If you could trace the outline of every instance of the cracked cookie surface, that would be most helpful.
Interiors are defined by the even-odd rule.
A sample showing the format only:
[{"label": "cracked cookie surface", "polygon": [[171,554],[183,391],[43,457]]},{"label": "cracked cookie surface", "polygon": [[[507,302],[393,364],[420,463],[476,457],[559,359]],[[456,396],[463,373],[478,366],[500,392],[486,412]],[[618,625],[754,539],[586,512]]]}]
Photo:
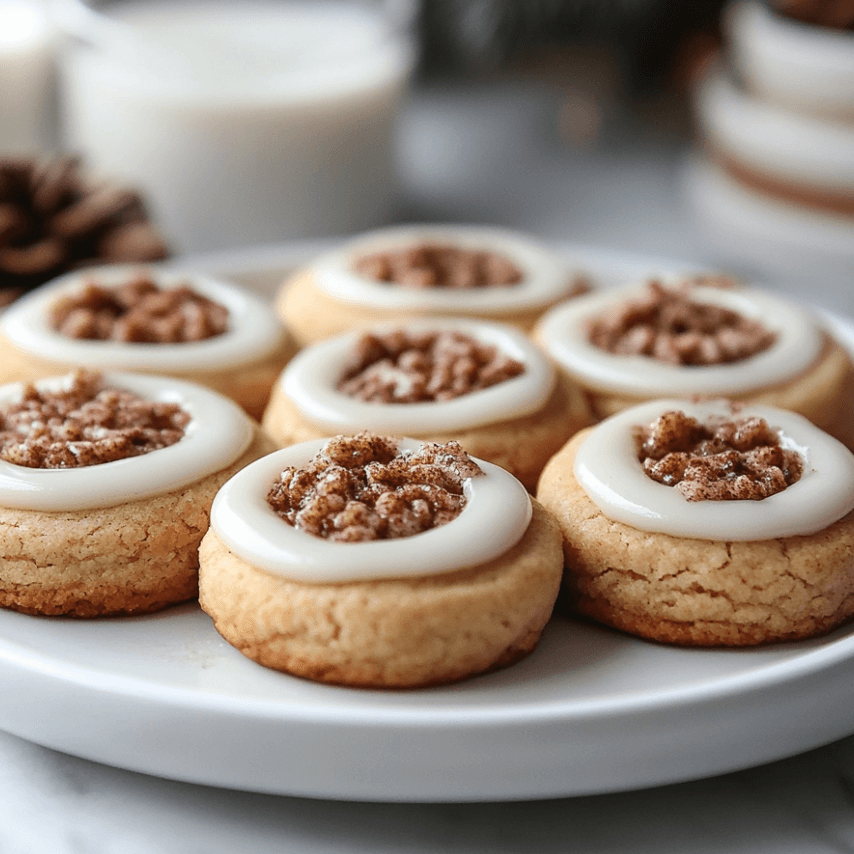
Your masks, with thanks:
[{"label": "cracked cookie surface", "polygon": [[816,534],[745,542],[718,542],[645,532],[607,518],[580,487],[572,471],[575,452],[590,431],[582,431],[545,466],[536,497],[556,518],[563,534],[565,565],[563,589],[572,610],[627,632],[658,641],[695,646],[743,646],[807,638],[831,631],[854,615],[854,511]]}]

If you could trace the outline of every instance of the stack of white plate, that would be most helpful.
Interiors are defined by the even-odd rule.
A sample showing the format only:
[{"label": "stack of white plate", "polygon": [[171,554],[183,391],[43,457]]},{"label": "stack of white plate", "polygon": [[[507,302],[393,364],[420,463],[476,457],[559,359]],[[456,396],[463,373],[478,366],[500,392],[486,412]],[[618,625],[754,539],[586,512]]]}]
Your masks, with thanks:
[{"label": "stack of white plate", "polygon": [[692,159],[687,170],[687,185],[691,203],[710,234],[737,258],[769,271],[799,274],[814,272],[845,275],[854,272],[854,31],[802,23],[783,16],[755,0],[731,5],[724,17],[727,60],[714,66],[701,82],[696,93],[697,120],[703,140],[702,152]]}]

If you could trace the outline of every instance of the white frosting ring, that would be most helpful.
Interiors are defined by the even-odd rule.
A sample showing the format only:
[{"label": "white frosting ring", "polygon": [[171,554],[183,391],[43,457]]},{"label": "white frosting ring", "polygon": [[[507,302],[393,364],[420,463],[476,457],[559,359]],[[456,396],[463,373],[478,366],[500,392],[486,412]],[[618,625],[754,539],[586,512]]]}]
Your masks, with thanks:
[{"label": "white frosting ring", "polygon": [[748,87],[764,98],[798,110],[850,120],[854,118],[854,37],[851,33],[820,26],[806,25],[774,13],[761,2],[739,2],[730,8],[724,18],[732,62]]},{"label": "white frosting ring", "polygon": [[689,501],[676,489],[651,480],[645,473],[639,461],[634,429],[647,426],[667,410],[680,410],[702,422],[713,416],[732,416],[731,405],[723,400],[692,404],[683,400],[656,400],[627,409],[600,423],[579,447],[574,466],[575,477],[591,499],[608,518],[646,531],[684,537],[724,541],[753,541],[812,534],[825,528],[854,509],[854,455],[841,444],[797,413],[754,404],[738,410],[736,417],[759,416],[780,433],[783,446],[798,451],[805,461],[802,477],[785,490],[761,500]]},{"label": "white frosting ring", "polygon": [[421,435],[476,427],[527,415],[539,411],[545,404],[554,389],[556,373],[550,362],[528,338],[513,328],[492,323],[438,319],[408,323],[404,326],[391,324],[369,330],[374,333],[403,329],[410,332],[455,331],[468,335],[483,344],[495,346],[504,354],[523,363],[526,370],[518,376],[489,387],[446,401],[386,404],[362,401],[338,391],[336,387],[353,352],[364,331],[347,333],[303,349],[282,372],[280,380],[283,391],[305,418],[317,426],[335,432],[349,433],[364,430],[402,435]]},{"label": "white frosting ring", "polygon": [[537,334],[541,343],[562,368],[588,386],[614,393],[648,397],[656,395],[730,395],[746,392],[789,379],[807,368],[819,355],[823,342],[821,330],[804,310],[771,294],[758,290],[726,290],[701,286],[691,287],[691,299],[699,303],[724,307],[761,323],[776,335],[775,341],[765,350],[747,359],[723,365],[699,366],[674,365],[644,356],[616,355],[594,346],[588,339],[586,327],[590,320],[643,295],[646,286],[633,285],[623,288],[591,293],[566,302],[547,312],[538,325]]},{"label": "white frosting ring", "polygon": [[[321,449],[327,440],[312,440],[267,455],[238,472],[218,492],[211,510],[211,526],[226,546],[245,561],[262,570],[299,582],[328,583],[425,576],[445,573],[482,564],[507,552],[523,537],[532,517],[531,501],[524,487],[509,472],[479,459],[475,460],[485,474],[465,480],[464,492],[467,502],[459,516],[447,524],[406,538],[350,543],[327,541],[293,527],[276,514],[265,498],[285,467],[306,465]],[[398,447],[404,451],[417,451],[423,443],[410,439],[401,439]]]},{"label": "white frosting ring", "polygon": [[710,73],[697,92],[697,115],[706,136],[716,147],[758,173],[777,177],[805,187],[841,194],[854,191],[854,125],[790,111],[759,99],[740,89],[724,73]]},{"label": "white frosting ring", "polygon": [[[384,310],[419,311],[440,314],[501,314],[544,307],[568,295],[572,285],[572,274],[565,262],[543,244],[516,232],[489,227],[438,225],[414,225],[396,227],[368,233],[317,259],[311,267],[314,282],[322,290],[339,301]],[[493,252],[506,258],[517,266],[523,274],[522,281],[513,285],[462,289],[442,288],[408,288],[358,275],[352,268],[353,260],[363,255],[400,249],[426,242],[448,244],[466,249]]]},{"label": "white frosting ring", "polygon": [[[175,444],[146,454],[91,466],[65,469],[44,469],[24,467],[0,459],[0,507],[42,511],[74,511],[114,506],[160,495],[182,488],[230,465],[247,449],[253,437],[252,423],[241,408],[225,397],[195,384],[161,377],[106,372],[103,376],[107,385],[127,390],[149,400],[177,404],[190,414],[191,420],[185,429],[185,435]],[[21,399],[24,383],[13,383],[0,387],[0,405]],[[72,375],[37,381],[36,388],[46,390],[67,387]]]},{"label": "white frosting ring", "polygon": [[[227,283],[192,273],[173,272],[151,265],[116,265],[91,268],[63,276],[24,296],[7,309],[0,320],[0,331],[18,348],[41,358],[72,365],[100,369],[197,372],[234,368],[265,358],[282,345],[287,333],[267,304],[259,297]],[[225,307],[229,313],[229,327],[223,334],[200,341],[171,344],[136,343],[75,339],[61,334],[52,328],[49,318],[51,306],[62,296],[74,294],[89,282],[104,287],[118,287],[143,274],[161,287],[168,288],[186,284],[194,290]]]}]

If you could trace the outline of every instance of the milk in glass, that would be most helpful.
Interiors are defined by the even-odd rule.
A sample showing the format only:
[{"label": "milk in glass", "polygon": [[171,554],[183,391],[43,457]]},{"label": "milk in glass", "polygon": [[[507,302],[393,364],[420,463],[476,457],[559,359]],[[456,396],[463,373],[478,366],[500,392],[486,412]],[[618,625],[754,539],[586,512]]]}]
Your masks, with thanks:
[{"label": "milk in glass", "polygon": [[198,251],[352,232],[389,221],[395,213],[394,126],[414,60],[409,35],[392,27],[378,4],[321,0],[298,2],[263,0],[125,0],[86,8],[77,0],[60,0],[75,38],[69,41],[63,63],[64,129],[67,147],[82,153],[90,167],[142,189],[161,227],[181,251]]},{"label": "milk in glass", "polygon": [[0,0],[0,156],[9,155],[15,156],[39,154],[51,147],[54,72],[53,67],[54,42],[52,29],[41,5],[33,0]]}]

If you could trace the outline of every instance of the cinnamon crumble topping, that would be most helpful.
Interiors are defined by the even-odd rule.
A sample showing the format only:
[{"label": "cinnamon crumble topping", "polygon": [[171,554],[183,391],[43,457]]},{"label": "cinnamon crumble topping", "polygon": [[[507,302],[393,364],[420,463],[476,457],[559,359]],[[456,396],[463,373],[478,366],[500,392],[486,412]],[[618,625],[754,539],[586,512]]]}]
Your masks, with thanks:
[{"label": "cinnamon crumble topping", "polygon": [[718,288],[722,290],[732,290],[741,284],[740,280],[736,277],[727,273],[701,273],[684,278],[683,282],[687,287],[696,286]]},{"label": "cinnamon crumble topping", "polygon": [[469,335],[453,331],[416,332],[404,330],[397,330],[381,334],[365,334],[358,343],[350,363],[337,387],[340,392],[364,401],[378,403],[405,403],[448,400],[501,383],[525,372],[524,364],[508,356],[494,346],[481,343]]},{"label": "cinnamon crumble topping", "polygon": [[803,459],[796,451],[782,447],[779,435],[764,419],[757,417],[728,420],[724,418],[714,419],[705,425],[681,411],[667,411],[647,428],[638,430],[639,457],[645,472],[651,479],[668,486],[673,486],[690,501],[711,500],[760,500],[784,490],[799,479],[803,472]]},{"label": "cinnamon crumble topping", "polygon": [[659,281],[650,281],[645,295],[591,321],[587,330],[588,340],[598,348],[617,355],[642,355],[672,364],[698,366],[726,364],[746,359],[767,349],[775,340],[775,334],[758,321],[747,318],[727,308],[694,302],[690,297],[691,287],[687,285],[676,289],[664,288]]},{"label": "cinnamon crumble topping", "polygon": [[78,293],[62,297],[52,308],[51,321],[55,330],[74,339],[105,340],[139,343],[181,343],[204,340],[224,333],[228,327],[228,309],[198,293],[187,285],[171,288],[161,288],[147,276],[140,276],[118,287],[105,287],[89,282]]},{"label": "cinnamon crumble topping", "polygon": [[373,253],[357,258],[353,264],[354,270],[361,275],[383,282],[389,282],[412,288],[441,288],[466,289],[493,286],[508,286],[517,284],[523,280],[523,273],[513,262],[497,253],[432,243],[424,243],[402,249]]},{"label": "cinnamon crumble topping", "polygon": [[59,469],[94,465],[144,454],[177,443],[182,437],[191,416],[177,404],[146,400],[129,391],[106,386],[100,373],[78,371],[57,391],[40,391],[32,384],[26,384],[20,401],[0,405],[0,458],[17,465],[33,468]]},{"label": "cinnamon crumble topping", "polygon": [[466,503],[462,488],[466,479],[483,473],[456,442],[423,444],[417,452],[399,452],[396,439],[363,433],[353,437],[339,436],[329,440],[315,457],[302,468],[288,467],[269,491],[267,501],[277,514],[294,527],[318,537],[341,542],[351,542],[408,537],[448,523],[459,515]]}]

